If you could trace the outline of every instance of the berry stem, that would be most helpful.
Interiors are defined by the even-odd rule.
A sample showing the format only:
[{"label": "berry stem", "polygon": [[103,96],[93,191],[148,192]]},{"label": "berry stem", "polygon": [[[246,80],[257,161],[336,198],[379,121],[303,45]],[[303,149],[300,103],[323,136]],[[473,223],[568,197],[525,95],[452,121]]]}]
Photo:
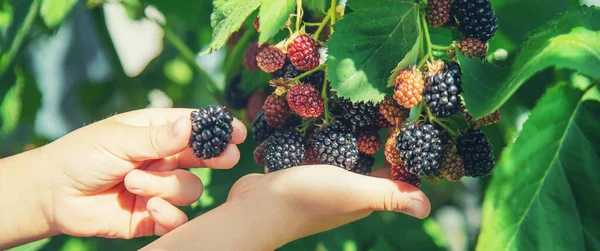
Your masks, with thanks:
[{"label": "berry stem", "polygon": [[308,128],[310,128],[316,120],[316,118],[312,118],[312,119],[307,120],[302,123],[301,125],[296,128],[299,133],[304,137]]},{"label": "berry stem", "polygon": [[[337,20],[337,14],[336,10],[337,4],[337,0],[331,0],[331,3],[330,10],[332,14],[331,15],[331,26],[333,26]],[[333,27],[331,27],[331,31],[333,34]]]},{"label": "berry stem", "polygon": [[434,118],[431,121],[439,125],[445,129],[453,138],[455,138],[457,134],[456,133],[456,132],[446,125],[440,121]]},{"label": "berry stem", "polygon": [[317,67],[298,76],[292,79],[291,82],[296,82],[305,77],[317,71],[319,71],[324,69],[328,66],[326,64],[322,64]]},{"label": "berry stem", "polygon": [[296,1],[297,5],[297,9],[296,24],[295,30],[296,32],[300,30],[303,15],[302,0],[298,0]]},{"label": "berry stem", "polygon": [[425,105],[424,102],[421,102],[419,105],[417,112],[416,120],[417,120],[422,116],[422,112]]},{"label": "berry stem", "polygon": [[446,51],[446,50],[451,48],[451,45],[445,46],[438,45],[432,44],[430,44],[431,48],[436,49],[434,50],[439,50]]},{"label": "berry stem", "polygon": [[421,12],[420,15],[421,25],[422,25],[425,36],[425,40],[427,44],[427,57],[428,57],[433,60],[434,58],[432,52],[432,45],[430,36],[424,12]]},{"label": "berry stem", "polygon": [[327,11],[329,12],[327,14],[319,25],[318,29],[316,31],[313,36],[313,39],[317,41],[319,40],[319,36],[325,26],[331,18],[331,11]]}]

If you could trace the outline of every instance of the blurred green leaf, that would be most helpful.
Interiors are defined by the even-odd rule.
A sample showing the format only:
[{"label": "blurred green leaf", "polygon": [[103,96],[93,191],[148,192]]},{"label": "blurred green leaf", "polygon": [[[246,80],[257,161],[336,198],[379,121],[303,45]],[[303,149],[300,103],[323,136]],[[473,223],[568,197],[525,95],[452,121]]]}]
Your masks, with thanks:
[{"label": "blurred green leaf", "polygon": [[19,246],[6,250],[7,251],[32,251],[39,250],[43,247],[50,242],[50,238],[45,238],[47,239],[44,239],[32,242]]},{"label": "blurred green leaf", "polygon": [[583,6],[574,8],[535,31],[525,43],[510,69],[506,71],[496,66],[459,56],[463,71],[463,83],[465,87],[463,96],[471,114],[476,118],[482,117],[497,109],[528,79],[538,72],[548,67],[552,67],[573,69],[591,77],[600,77],[600,39],[600,8]]},{"label": "blurred green leaf", "polygon": [[257,90],[265,87],[269,85],[269,80],[271,79],[271,75],[260,71],[254,71],[242,70],[241,85],[242,89],[246,94],[250,94]]},{"label": "blurred green leaf", "polygon": [[[211,1],[197,1],[175,0],[145,0],[144,2],[154,5],[158,9],[164,14],[168,21],[181,21],[189,27],[206,26],[210,25],[210,14],[212,10]],[[133,2],[133,1],[137,2],[137,0],[127,0]]]},{"label": "blurred green leaf", "polygon": [[25,84],[22,80],[18,79],[16,84],[11,87],[0,104],[0,117],[1,119],[0,136],[5,136],[11,133],[17,128],[21,114],[22,110],[22,101],[21,96],[23,88]]},{"label": "blurred green leaf", "polygon": [[598,137],[598,109],[597,101],[592,113],[582,105],[583,91],[562,83],[548,90],[531,113],[515,143],[504,151],[495,171],[484,200],[481,232],[477,248],[483,250],[591,250],[598,249],[600,230],[597,224],[600,207],[597,202],[600,194],[600,158],[600,142],[593,139]]},{"label": "blurred green leaf", "polygon": [[283,28],[290,15],[294,12],[296,5],[296,0],[261,0],[262,4],[260,8],[259,16],[260,30],[259,40],[259,44],[262,44],[266,42]]},{"label": "blurred green leaf", "polygon": [[174,83],[179,84],[177,85],[186,86],[188,85],[193,81],[194,73],[192,69],[183,59],[179,58],[175,58],[167,62],[164,66],[164,73],[167,78]]},{"label": "blurred green leaf", "polygon": [[13,10],[12,16],[13,18],[11,24],[6,28],[0,32],[0,81],[14,64],[14,60],[21,49],[26,37],[29,33],[32,25],[35,21],[40,4],[40,0],[15,0],[11,2]]},{"label": "blurred green leaf", "polygon": [[423,220],[423,226],[424,230],[428,235],[432,237],[435,243],[440,247],[448,248],[448,242],[441,227],[435,219],[430,218]]},{"label": "blurred green leaf", "polygon": [[50,28],[55,28],[60,25],[70,12],[77,2],[77,0],[42,0],[40,11],[40,15],[45,24]]},{"label": "blurred green leaf", "polygon": [[305,8],[316,12],[325,13],[329,9],[331,5],[331,1],[327,0],[304,0],[303,3]]},{"label": "blurred green leaf", "polygon": [[[4,30],[5,29],[11,24],[13,17],[13,9],[10,1],[5,0],[1,2],[0,3],[0,30]],[[0,37],[2,37],[1,34]]]},{"label": "blurred green leaf", "polygon": [[384,239],[386,238],[378,237],[375,242],[375,243],[374,247],[369,251],[391,251],[395,249]]},{"label": "blurred green leaf", "polygon": [[340,96],[349,98],[354,101],[369,101],[380,102],[391,89],[385,87],[392,71],[400,60],[413,48],[419,36],[420,30],[418,26],[418,6],[413,0],[375,0],[373,1],[356,1],[348,3],[354,12],[345,15],[344,19],[334,25],[334,32],[327,44],[329,56],[327,60],[328,68],[328,77],[331,82],[332,89],[337,91]]},{"label": "blurred green leaf", "polygon": [[209,46],[202,54],[208,54],[221,48],[225,44],[232,33],[240,29],[241,26],[249,15],[260,6],[261,2],[260,0],[214,0],[213,3],[214,9],[211,15],[211,25],[213,28],[213,33],[212,40]]}]

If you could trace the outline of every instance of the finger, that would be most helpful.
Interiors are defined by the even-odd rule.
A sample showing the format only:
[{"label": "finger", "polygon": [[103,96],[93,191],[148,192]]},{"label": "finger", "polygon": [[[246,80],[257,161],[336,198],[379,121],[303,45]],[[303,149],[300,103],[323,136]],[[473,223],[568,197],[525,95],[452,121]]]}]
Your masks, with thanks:
[{"label": "finger", "polygon": [[235,119],[232,123],[233,128],[232,133],[232,139],[230,143],[235,144],[240,144],[244,142],[247,136],[247,129],[243,123],[237,119]]},{"label": "finger", "polygon": [[[237,146],[232,144],[229,144],[223,153],[219,156],[215,158],[203,160],[203,162],[206,167],[218,169],[229,169],[235,166],[238,162],[240,158],[240,154],[239,150]],[[188,156],[188,158],[181,158],[181,165],[192,164],[191,161]],[[190,163],[186,162],[190,160]]]},{"label": "finger", "polygon": [[[152,126],[169,124],[174,122],[181,117],[190,118],[190,114],[195,109],[179,108],[148,108],[129,112],[116,115],[110,118],[123,124],[134,126]],[[239,144],[245,141],[247,134],[247,130],[244,124],[239,119],[235,119],[232,123],[233,128],[231,144]]]},{"label": "finger", "polygon": [[169,203],[163,199],[158,197],[154,197],[148,200],[146,208],[150,216],[155,223],[154,232],[155,235],[161,236],[182,225],[188,221],[186,214],[182,211]]},{"label": "finger", "polygon": [[265,174],[252,173],[246,175],[242,177],[234,183],[234,184],[230,190],[228,196],[227,201],[229,201],[233,199],[237,196],[244,193],[246,191],[253,185],[251,184],[256,184],[258,180],[263,178]]},{"label": "finger", "polygon": [[133,161],[142,161],[162,158],[176,154],[184,150],[188,145],[191,132],[191,124],[189,118],[183,116],[170,124],[166,124],[158,126],[130,126],[115,122],[109,121],[106,127],[102,130],[98,136],[101,146],[120,158]]},{"label": "finger", "polygon": [[426,195],[417,188],[405,182],[373,177],[359,176],[362,180],[360,183],[362,187],[359,189],[364,192],[358,196],[365,196],[362,198],[370,198],[370,200],[365,200],[363,205],[367,208],[373,210],[394,211],[404,213],[420,219],[426,218],[430,212],[430,203]]},{"label": "finger", "polygon": [[375,177],[387,179],[391,179],[391,172],[390,168],[383,167],[385,168],[380,168],[371,172],[369,175],[373,177]]},{"label": "finger", "polygon": [[195,175],[185,170],[179,169],[172,171],[158,172],[135,169],[129,172],[125,177],[124,182],[126,189],[132,193],[145,197],[160,197],[173,204],[179,206],[183,206],[188,205],[196,201],[201,196],[203,189],[203,185],[200,179]]}]

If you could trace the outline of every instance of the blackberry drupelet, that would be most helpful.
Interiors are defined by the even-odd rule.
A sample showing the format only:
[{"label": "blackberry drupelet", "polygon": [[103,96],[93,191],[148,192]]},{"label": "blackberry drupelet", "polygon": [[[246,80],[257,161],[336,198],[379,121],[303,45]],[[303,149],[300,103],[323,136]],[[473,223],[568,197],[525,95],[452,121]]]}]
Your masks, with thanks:
[{"label": "blackberry drupelet", "polygon": [[375,162],[375,158],[373,156],[366,154],[360,153],[359,157],[358,162],[354,167],[349,170],[353,172],[360,174],[365,175],[369,174],[371,172]]},{"label": "blackberry drupelet", "polygon": [[348,99],[342,98],[340,104],[342,111],[343,118],[348,121],[357,127],[361,128],[373,125],[376,119],[376,115],[379,111],[378,110],[378,106],[370,102],[357,102],[353,103]]},{"label": "blackberry drupelet", "polygon": [[416,187],[420,187],[421,183],[421,178],[415,174],[411,173],[406,169],[404,164],[400,164],[398,165],[392,165],[391,170],[391,175],[392,179],[402,181],[410,184]]},{"label": "blackberry drupelet", "polygon": [[462,80],[460,72],[460,66],[455,62],[448,63],[445,63],[442,71],[433,71],[428,74],[426,78],[425,90],[423,94],[426,104],[434,115],[439,118],[444,118],[449,117],[459,111],[461,105],[459,96],[462,92]]},{"label": "blackberry drupelet", "polygon": [[444,156],[441,169],[441,174],[449,181],[454,182],[460,180],[465,174],[465,170],[463,162],[461,157],[457,153],[456,148],[452,147],[444,151]]},{"label": "blackberry drupelet", "polygon": [[287,120],[290,116],[290,109],[286,100],[284,96],[277,96],[273,94],[267,98],[263,106],[264,114],[264,118],[267,123],[272,127],[280,129],[284,127]]},{"label": "blackberry drupelet", "polygon": [[450,19],[451,0],[429,0],[427,5],[426,12],[426,20],[428,25],[434,28],[438,27],[446,23]]},{"label": "blackberry drupelet", "polygon": [[276,129],[272,127],[267,124],[264,118],[264,111],[260,110],[252,124],[252,133],[254,138],[257,142],[261,142],[269,138],[276,130]]},{"label": "blackberry drupelet", "polygon": [[292,42],[288,44],[287,49],[287,53],[290,59],[293,66],[302,71],[309,71],[315,68],[319,65],[320,61],[320,55],[318,51],[318,48],[314,39],[306,34],[301,34],[296,36],[292,36],[291,40]]},{"label": "blackberry drupelet", "polygon": [[298,85],[293,85],[290,89],[287,94],[287,99],[289,107],[300,116],[304,118],[315,118],[320,116],[323,111],[324,107],[324,100],[319,91],[315,89],[315,87],[309,84],[300,84]]},{"label": "blackberry drupelet", "polygon": [[294,128],[289,128],[282,132],[279,131],[274,133],[268,140],[265,147],[265,163],[269,173],[283,169],[301,165],[306,157],[305,140]]},{"label": "blackberry drupelet", "polygon": [[375,154],[381,147],[382,145],[381,139],[378,132],[376,131],[370,130],[366,130],[358,133],[357,141],[358,145],[358,148],[360,152],[371,155]]},{"label": "blackberry drupelet", "polygon": [[233,120],[233,116],[225,111],[223,107],[212,105],[191,113],[192,128],[192,132],[189,144],[194,153],[195,157],[203,159],[210,159],[219,156],[226,148],[232,137],[231,135],[233,128],[232,124]]},{"label": "blackberry drupelet", "polygon": [[399,150],[399,155],[400,159],[405,165],[406,169],[410,172],[419,176],[433,176],[438,174],[443,155],[440,133],[432,124],[422,123],[424,124],[410,123],[403,127],[397,138],[397,144],[396,146]]},{"label": "blackberry drupelet", "polygon": [[243,91],[241,87],[241,74],[237,74],[230,82],[225,89],[224,93],[224,97],[227,104],[230,107],[237,110],[241,109],[246,108],[249,98]]},{"label": "blackberry drupelet", "polygon": [[321,131],[316,132],[314,135],[314,145],[319,161],[324,164],[334,165],[349,170],[358,162],[359,153],[357,145],[357,141],[352,132],[351,129],[339,121],[336,121],[329,125],[323,127]]},{"label": "blackberry drupelet", "polygon": [[476,177],[480,177],[488,175],[495,165],[495,160],[492,146],[483,131],[477,128],[468,129],[467,132],[458,138],[456,146],[457,152],[462,159],[464,166],[466,176]]},{"label": "blackberry drupelet", "polygon": [[265,152],[266,142],[268,141],[264,141],[258,146],[257,146],[253,152],[253,155],[255,163],[260,166],[264,166],[265,164]]},{"label": "blackberry drupelet", "polygon": [[494,36],[494,34],[498,28],[497,19],[491,4],[490,0],[455,0],[452,5],[458,25],[458,29],[466,37],[472,37],[482,41],[482,42],[486,42]]}]

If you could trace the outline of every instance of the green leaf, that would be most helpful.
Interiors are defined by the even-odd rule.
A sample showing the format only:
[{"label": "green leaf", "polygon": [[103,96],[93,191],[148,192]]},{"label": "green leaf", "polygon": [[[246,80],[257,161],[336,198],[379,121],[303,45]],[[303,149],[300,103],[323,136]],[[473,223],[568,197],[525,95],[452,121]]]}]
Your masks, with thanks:
[{"label": "green leaf", "polygon": [[40,11],[40,15],[46,25],[50,28],[54,28],[61,24],[66,17],[77,2],[77,0],[42,0]]},{"label": "green leaf", "polygon": [[45,238],[47,239],[44,239],[32,242],[19,246],[6,250],[8,251],[26,251],[39,250],[43,247],[50,242],[50,238]]},{"label": "green leaf", "polygon": [[14,65],[14,60],[21,49],[37,16],[38,11],[40,7],[40,0],[35,0],[31,1],[27,0],[15,0],[11,2],[12,4],[12,19],[10,25],[2,30],[0,30],[0,81],[6,75],[10,74],[8,69]]},{"label": "green leaf", "polygon": [[588,104],[582,105],[585,92],[562,83],[547,92],[532,111],[515,143],[504,151],[486,193],[483,205],[481,233],[477,247],[480,250],[596,250],[599,246],[600,227],[596,224],[600,219],[597,213],[600,209],[598,202],[600,191],[600,144],[597,140],[599,123],[597,119],[599,108],[598,102],[593,101],[593,111]]},{"label": "green leaf", "polygon": [[464,98],[469,110],[475,118],[481,118],[497,109],[528,79],[538,72],[549,67],[564,68],[576,70],[583,74],[596,78],[600,77],[600,24],[600,8],[582,6],[573,8],[564,14],[548,23],[533,33],[524,45],[510,68],[505,69],[478,61],[459,56],[463,71]]},{"label": "green leaf", "polygon": [[382,100],[387,92],[392,90],[386,88],[390,74],[400,60],[412,50],[419,36],[418,15],[418,6],[413,0],[376,0],[372,1],[351,1],[347,4],[355,11],[347,15],[340,21],[334,25],[334,32],[327,44],[329,56],[327,60],[328,68],[328,78],[332,83],[332,89],[338,91],[339,95],[349,98],[354,101],[371,101],[378,102]]},{"label": "green leaf", "polygon": [[9,134],[13,132],[17,127],[21,116],[22,106],[21,94],[25,83],[22,81],[17,81],[17,84],[12,85],[12,86],[9,90],[0,104],[0,119],[1,123],[0,132],[0,136],[4,136]]},{"label": "green leaf", "polygon": [[211,15],[211,25],[213,28],[212,40],[209,46],[202,54],[208,54],[221,48],[227,41],[231,34],[240,29],[246,18],[261,5],[261,0],[214,0],[213,5],[214,9]]},{"label": "green leaf", "polygon": [[414,46],[412,48],[404,57],[392,71],[392,73],[389,78],[388,81],[387,87],[392,87],[394,86],[396,82],[396,78],[400,73],[402,70],[406,69],[410,66],[414,65],[417,63],[419,50],[420,40],[420,35],[415,42]]},{"label": "green leaf", "polygon": [[281,28],[283,28],[290,15],[294,12],[296,5],[296,0],[261,0],[262,4],[260,8],[259,17],[260,27],[259,44],[263,44],[279,32]]}]

